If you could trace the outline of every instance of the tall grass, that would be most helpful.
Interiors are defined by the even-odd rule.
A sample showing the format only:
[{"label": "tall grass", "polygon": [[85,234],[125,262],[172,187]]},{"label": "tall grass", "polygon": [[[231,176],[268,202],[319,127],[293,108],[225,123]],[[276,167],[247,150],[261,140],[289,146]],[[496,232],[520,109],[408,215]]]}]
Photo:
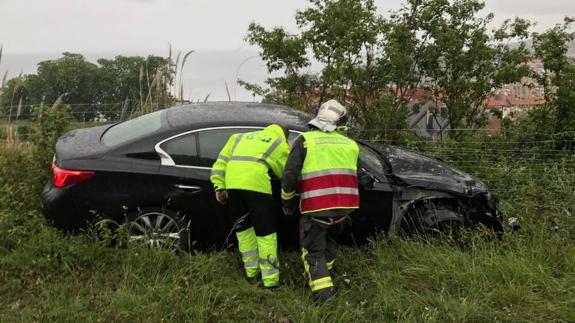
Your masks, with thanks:
[{"label": "tall grass", "polygon": [[[149,71],[147,66],[141,66],[139,76],[140,101],[137,109],[131,113],[131,117],[139,116],[151,112],[158,110],[162,107],[159,101],[164,95],[169,95],[174,102],[169,102],[169,104],[180,102],[184,102],[184,86],[182,80],[182,76],[187,59],[196,51],[192,50],[185,53],[180,62],[182,52],[179,50],[174,63],[173,56],[173,52],[171,44],[169,46],[168,58],[170,75],[164,75],[165,71],[158,69],[154,75],[150,76]],[[144,94],[144,85],[147,86],[148,92]],[[157,101],[154,103],[154,92]]]},{"label": "tall grass", "polygon": [[40,224],[36,231],[19,236],[22,242],[5,247],[12,240],[2,242],[0,262],[0,320],[5,321],[163,321],[236,321],[309,322],[326,321],[347,322],[352,320],[367,321],[426,321],[449,322],[476,321],[483,322],[506,321],[573,321],[575,300],[575,249],[571,241],[539,227],[527,227],[522,233],[509,236],[500,241],[470,238],[470,247],[463,248],[447,243],[427,244],[413,241],[379,240],[362,249],[341,248],[334,279],[338,290],[337,297],[323,306],[313,306],[303,275],[299,255],[293,252],[281,254],[283,286],[272,292],[244,283],[240,261],[233,253],[223,252],[204,255],[176,255],[163,251],[134,246],[122,249],[110,248],[106,242],[89,235],[66,237]]}]

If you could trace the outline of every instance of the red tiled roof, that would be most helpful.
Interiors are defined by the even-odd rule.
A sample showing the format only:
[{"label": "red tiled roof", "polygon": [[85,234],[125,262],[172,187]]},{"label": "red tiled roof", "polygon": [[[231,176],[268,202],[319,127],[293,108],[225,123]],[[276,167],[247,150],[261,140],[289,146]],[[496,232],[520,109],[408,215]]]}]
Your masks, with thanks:
[{"label": "red tiled roof", "polygon": [[545,102],[544,98],[538,97],[527,99],[517,99],[509,97],[507,100],[511,106],[532,106],[542,104]]},{"label": "red tiled roof", "polygon": [[492,97],[488,97],[484,102],[484,103],[486,107],[494,108],[503,107],[507,105],[507,102],[496,99],[498,98]]}]

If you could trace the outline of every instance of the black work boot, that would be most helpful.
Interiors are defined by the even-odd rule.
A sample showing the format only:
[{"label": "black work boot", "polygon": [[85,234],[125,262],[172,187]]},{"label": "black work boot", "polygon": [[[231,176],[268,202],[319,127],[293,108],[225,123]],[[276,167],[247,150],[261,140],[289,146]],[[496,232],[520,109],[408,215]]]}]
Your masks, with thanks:
[{"label": "black work boot", "polygon": [[245,280],[251,285],[256,285],[258,284],[259,278],[258,276],[250,277],[244,275]]},{"label": "black work boot", "polygon": [[332,298],[335,294],[335,289],[332,287],[328,287],[330,288],[325,288],[320,290],[313,293],[313,300],[316,305],[321,305],[325,303],[328,299]]}]

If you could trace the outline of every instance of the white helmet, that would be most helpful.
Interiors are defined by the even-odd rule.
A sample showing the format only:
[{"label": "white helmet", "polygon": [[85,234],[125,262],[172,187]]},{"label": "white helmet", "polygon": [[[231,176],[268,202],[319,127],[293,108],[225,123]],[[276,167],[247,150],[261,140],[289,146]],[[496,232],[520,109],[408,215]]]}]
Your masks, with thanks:
[{"label": "white helmet", "polygon": [[319,109],[316,117],[309,122],[308,121],[308,125],[312,125],[321,130],[325,132],[330,132],[334,131],[337,127],[337,122],[343,117],[347,114],[347,109],[337,101],[332,99],[322,104]]}]

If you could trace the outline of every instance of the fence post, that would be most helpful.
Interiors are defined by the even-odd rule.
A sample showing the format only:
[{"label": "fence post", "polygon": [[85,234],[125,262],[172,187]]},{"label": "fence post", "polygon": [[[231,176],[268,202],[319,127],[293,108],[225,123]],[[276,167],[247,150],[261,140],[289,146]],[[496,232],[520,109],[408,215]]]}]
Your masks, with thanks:
[{"label": "fence post", "polygon": [[120,121],[124,121],[125,111],[126,113],[129,103],[129,98],[126,98],[124,102],[124,103],[121,114],[120,119]]}]

